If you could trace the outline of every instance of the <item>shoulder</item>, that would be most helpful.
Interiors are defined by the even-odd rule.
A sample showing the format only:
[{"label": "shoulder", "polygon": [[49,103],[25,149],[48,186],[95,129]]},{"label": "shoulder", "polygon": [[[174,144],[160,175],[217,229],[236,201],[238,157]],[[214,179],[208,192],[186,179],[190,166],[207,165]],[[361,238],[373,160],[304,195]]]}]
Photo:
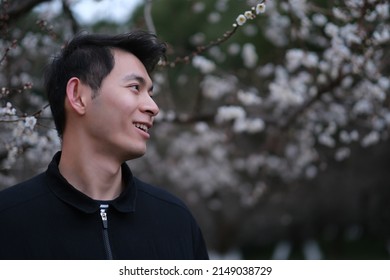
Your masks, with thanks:
[{"label": "shoulder", "polygon": [[16,207],[30,203],[43,196],[48,192],[48,189],[44,188],[45,184],[45,177],[44,172],[30,179],[13,186],[9,187],[4,190],[0,191],[0,213],[8,209]]},{"label": "shoulder", "polygon": [[[163,229],[160,231],[171,232],[170,236],[183,236],[181,237],[189,241],[189,246],[192,252],[191,259],[209,259],[204,239],[200,228],[191,212],[182,200],[169,192],[163,189],[144,182],[134,177],[134,179],[137,189],[137,206],[141,207],[143,210],[147,209],[150,216],[147,216],[147,221],[154,221],[153,224],[162,224]],[[177,238],[176,243],[181,238]]]},{"label": "shoulder", "polygon": [[137,187],[138,197],[139,199],[141,195],[141,197],[145,199],[151,200],[155,203],[164,205],[184,210],[184,211],[189,212],[189,210],[183,201],[176,196],[169,192],[161,188],[147,183],[137,178],[133,178]]}]

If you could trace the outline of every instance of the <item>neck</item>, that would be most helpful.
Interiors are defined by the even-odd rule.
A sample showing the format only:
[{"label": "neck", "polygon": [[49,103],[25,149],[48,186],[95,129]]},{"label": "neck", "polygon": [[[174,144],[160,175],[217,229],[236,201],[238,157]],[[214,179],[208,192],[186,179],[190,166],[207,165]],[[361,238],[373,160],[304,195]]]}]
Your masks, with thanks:
[{"label": "neck", "polygon": [[[107,156],[105,156],[78,143],[74,145],[75,141],[63,141],[62,153],[59,165],[60,174],[74,187],[91,198],[97,200],[112,200],[119,196],[122,191],[123,187],[121,167],[121,163]],[[70,145],[66,143],[71,143]]]}]

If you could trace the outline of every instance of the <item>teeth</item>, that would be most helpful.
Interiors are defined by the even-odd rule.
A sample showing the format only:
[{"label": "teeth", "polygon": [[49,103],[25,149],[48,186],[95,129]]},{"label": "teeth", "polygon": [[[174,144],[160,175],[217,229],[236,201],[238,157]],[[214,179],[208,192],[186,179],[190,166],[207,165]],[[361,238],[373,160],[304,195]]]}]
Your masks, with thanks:
[{"label": "teeth", "polygon": [[148,131],[148,128],[145,124],[135,123],[135,126],[140,129],[146,132]]}]

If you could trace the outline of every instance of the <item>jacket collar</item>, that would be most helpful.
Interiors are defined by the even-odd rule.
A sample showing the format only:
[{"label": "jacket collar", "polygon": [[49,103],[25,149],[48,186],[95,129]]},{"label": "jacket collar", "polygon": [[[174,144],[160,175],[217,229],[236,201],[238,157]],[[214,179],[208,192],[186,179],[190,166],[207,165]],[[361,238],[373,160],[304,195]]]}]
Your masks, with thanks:
[{"label": "jacket collar", "polygon": [[[100,206],[99,202],[89,197],[72,186],[61,174],[58,167],[61,156],[61,152],[57,152],[48,167],[46,174],[48,181],[48,187],[57,197],[66,203],[86,213],[92,213],[98,211]],[[136,187],[133,176],[130,169],[126,163],[122,163],[122,174],[125,185],[125,189],[117,198],[110,202],[110,205],[120,212],[126,213],[135,212]]]}]

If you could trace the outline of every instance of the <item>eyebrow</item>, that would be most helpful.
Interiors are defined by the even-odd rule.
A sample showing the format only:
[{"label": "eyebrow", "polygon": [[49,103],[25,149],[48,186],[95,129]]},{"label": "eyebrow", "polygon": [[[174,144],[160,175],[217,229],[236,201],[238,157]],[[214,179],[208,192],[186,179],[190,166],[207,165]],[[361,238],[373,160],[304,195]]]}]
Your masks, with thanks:
[{"label": "eyebrow", "polygon": [[[124,82],[132,81],[135,80],[139,82],[142,86],[145,86],[146,84],[146,80],[141,76],[134,74],[128,74],[130,75],[126,75],[122,80]],[[148,91],[151,92],[152,92],[154,87],[153,84],[152,84]]]}]

